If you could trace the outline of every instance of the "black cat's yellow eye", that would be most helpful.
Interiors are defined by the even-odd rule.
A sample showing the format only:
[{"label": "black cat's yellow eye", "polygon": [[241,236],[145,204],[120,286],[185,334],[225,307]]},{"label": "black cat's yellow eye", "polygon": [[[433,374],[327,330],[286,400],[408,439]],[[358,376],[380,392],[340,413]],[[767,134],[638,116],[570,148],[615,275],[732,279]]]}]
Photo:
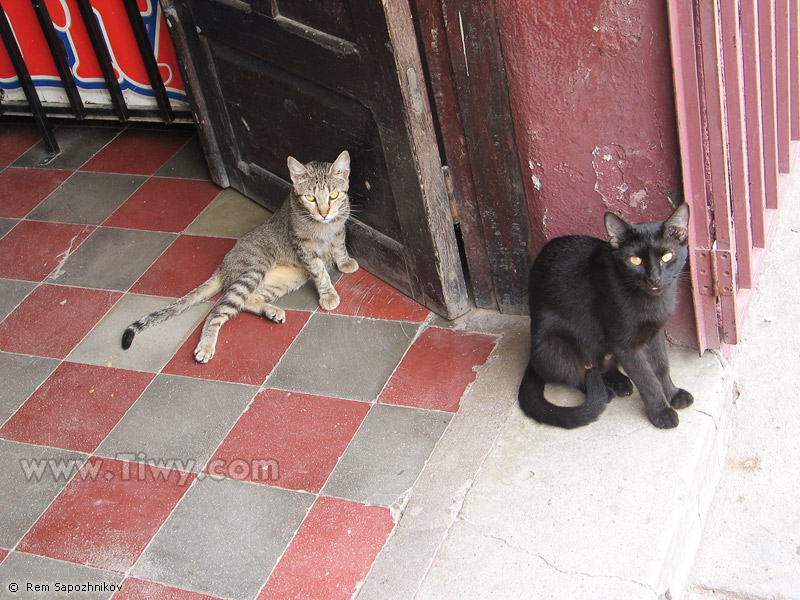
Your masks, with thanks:
[{"label": "black cat's yellow eye", "polygon": [[316,199],[314,195],[304,195],[304,199],[309,202],[314,202]]},{"label": "black cat's yellow eye", "polygon": [[662,262],[666,263],[671,261],[674,257],[674,253],[670,252],[666,252],[661,258]]},{"label": "black cat's yellow eye", "polygon": [[637,256],[631,256],[629,259],[630,263],[636,266],[642,265],[642,261],[641,257]]},{"label": "black cat's yellow eye", "polygon": [[329,196],[330,199],[334,200],[338,198],[340,194],[339,192],[332,192]]}]

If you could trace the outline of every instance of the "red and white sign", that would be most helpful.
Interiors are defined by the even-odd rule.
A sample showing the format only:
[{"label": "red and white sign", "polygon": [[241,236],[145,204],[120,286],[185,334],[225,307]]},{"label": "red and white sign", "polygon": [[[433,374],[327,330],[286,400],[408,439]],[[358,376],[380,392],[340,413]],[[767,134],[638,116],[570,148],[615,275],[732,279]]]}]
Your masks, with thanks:
[{"label": "red and white sign", "polygon": [[[91,4],[109,51],[117,78],[128,105],[132,107],[156,107],[151,87],[128,18],[121,0],[91,0]],[[66,49],[68,63],[85,104],[110,104],[110,97],[75,0],[44,0],[58,35]],[[14,34],[41,99],[44,103],[66,103],[67,99],[32,5],[28,0],[6,0],[3,5]],[[175,108],[185,107],[186,99],[185,89],[177,68],[175,52],[168,34],[166,22],[157,0],[136,0],[143,19],[166,90]],[[9,57],[4,46],[0,45],[0,87],[6,100],[25,100]]]}]

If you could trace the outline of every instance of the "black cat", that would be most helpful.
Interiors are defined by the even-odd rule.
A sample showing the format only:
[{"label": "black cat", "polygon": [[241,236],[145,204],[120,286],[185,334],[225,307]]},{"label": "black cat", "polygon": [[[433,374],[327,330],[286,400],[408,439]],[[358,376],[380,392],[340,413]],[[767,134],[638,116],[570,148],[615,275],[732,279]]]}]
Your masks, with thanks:
[{"label": "black cat", "polygon": [[[605,214],[605,225],[610,238],[608,242],[586,236],[567,236],[554,239],[546,244],[536,259],[530,272],[531,358],[519,389],[519,403],[524,413],[537,421],[565,428],[575,428],[595,421],[613,396],[627,396],[633,392],[632,381],[639,391],[651,422],[658,428],[675,428],[680,420],[675,409],[687,407],[694,401],[691,393],[675,387],[670,377],[664,327],[675,308],[678,277],[687,259],[689,206],[682,203],[665,222],[630,224],[610,212]],[[543,395],[545,382],[565,383],[587,394],[585,403],[576,407],[561,407],[548,402]],[[628,376],[618,370],[620,365]]]}]

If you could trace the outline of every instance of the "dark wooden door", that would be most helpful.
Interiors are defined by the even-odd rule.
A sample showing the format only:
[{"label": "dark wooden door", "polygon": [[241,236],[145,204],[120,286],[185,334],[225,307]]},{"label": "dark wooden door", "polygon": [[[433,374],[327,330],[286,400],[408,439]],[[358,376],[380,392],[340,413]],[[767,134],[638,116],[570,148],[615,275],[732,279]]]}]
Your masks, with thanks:
[{"label": "dark wooden door", "polygon": [[229,185],[273,210],[282,202],[288,189],[286,159],[289,154],[301,161],[334,159],[343,148],[352,154],[351,193],[356,215],[347,237],[353,253],[365,268],[443,316],[453,318],[468,310],[468,299],[452,221],[416,38],[407,1],[355,0],[218,0],[214,1],[162,0],[215,181],[224,187]]}]

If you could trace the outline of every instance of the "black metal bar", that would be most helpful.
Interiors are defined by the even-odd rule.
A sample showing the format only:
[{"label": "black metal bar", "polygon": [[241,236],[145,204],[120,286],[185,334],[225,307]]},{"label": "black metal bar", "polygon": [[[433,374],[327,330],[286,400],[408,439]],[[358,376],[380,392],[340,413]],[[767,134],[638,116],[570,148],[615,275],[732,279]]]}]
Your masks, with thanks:
[{"label": "black metal bar", "polygon": [[35,11],[42,31],[46,40],[66,94],[77,119],[81,120],[85,119],[85,112],[84,105],[68,63],[65,48],[57,34],[45,2],[41,0],[30,0]]},{"label": "black metal bar", "polygon": [[25,64],[24,59],[15,39],[12,30],[5,13],[0,2],[0,34],[28,102],[32,111],[35,122],[41,133],[49,155],[46,160],[50,160],[60,152],[59,147],[40,100],[33,81]]},{"label": "black metal bar", "polygon": [[[135,39],[149,79],[154,96],[165,124],[170,124],[173,119],[172,109],[170,103],[148,36],[147,31],[135,0],[122,0],[134,34]],[[154,5],[154,10],[158,9]]]},{"label": "black metal bar", "polygon": [[115,74],[110,55],[98,23],[91,6],[87,0],[75,0],[85,25],[94,51],[118,117],[121,122],[125,122],[129,119],[130,113]]}]

